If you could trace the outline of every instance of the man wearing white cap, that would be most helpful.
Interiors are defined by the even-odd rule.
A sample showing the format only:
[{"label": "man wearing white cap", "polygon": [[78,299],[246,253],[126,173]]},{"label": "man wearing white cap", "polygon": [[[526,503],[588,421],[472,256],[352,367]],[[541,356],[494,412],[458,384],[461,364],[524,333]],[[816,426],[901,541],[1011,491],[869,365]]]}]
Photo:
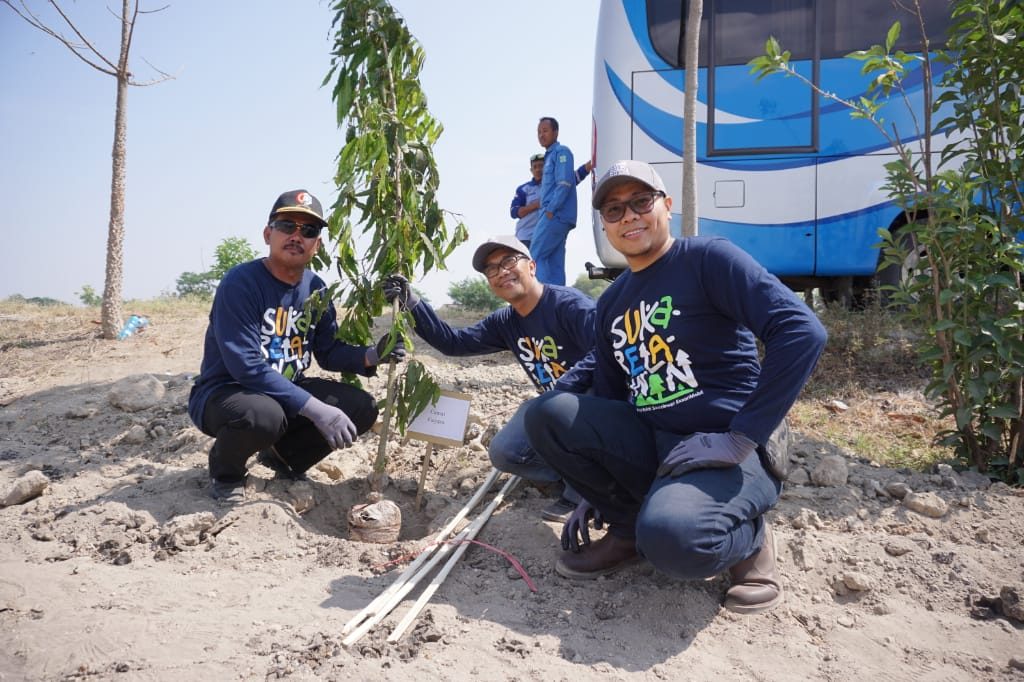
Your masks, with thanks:
[{"label": "man wearing white cap", "polygon": [[[451,356],[465,356],[510,351],[539,391],[586,391],[589,387],[588,361],[583,361],[593,346],[595,302],[575,288],[540,283],[536,276],[536,265],[524,244],[511,235],[492,237],[478,247],[472,259],[473,268],[484,274],[493,293],[511,304],[492,313],[473,326],[455,329],[439,318],[433,309],[418,297],[402,275],[393,275],[385,281],[383,291],[389,303],[396,298],[414,316],[416,333],[438,351]],[[489,455],[494,467],[540,484],[556,484],[562,489],[561,477],[536,454],[528,443],[523,426],[523,415],[527,400],[490,442]],[[542,512],[542,518],[549,521],[566,521],[580,497],[567,485],[557,500]],[[578,365],[571,382],[560,378]]]},{"label": "man wearing white cap", "polygon": [[[661,179],[650,165],[632,160],[614,163],[598,182],[593,197],[610,244],[625,256],[629,268],[603,294],[598,304],[593,395],[558,394],[539,398],[525,416],[528,438],[539,454],[585,498],[563,528],[563,553],[555,568],[561,575],[582,580],[608,574],[643,556],[659,569],[679,579],[703,579],[729,569],[733,581],[725,600],[726,609],[751,614],[774,607],[783,600],[770,529],[764,514],[776,504],[782,485],[765,450],[813,369],[826,340],[825,328],[792,292],[743,251],[721,237],[673,238],[669,232],[671,200]],[[587,524],[593,518],[596,528],[607,522],[609,532],[591,544]],[[764,343],[764,361],[760,362],[755,337]]]}]

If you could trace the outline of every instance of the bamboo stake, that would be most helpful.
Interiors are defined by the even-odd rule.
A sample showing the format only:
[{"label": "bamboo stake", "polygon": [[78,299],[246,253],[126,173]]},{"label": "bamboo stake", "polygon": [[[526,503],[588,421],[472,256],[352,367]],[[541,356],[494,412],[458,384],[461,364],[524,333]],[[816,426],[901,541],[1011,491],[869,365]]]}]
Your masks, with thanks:
[{"label": "bamboo stake", "polygon": [[[421,566],[438,547],[437,543],[427,547],[386,590],[345,624],[341,632],[342,636],[348,634],[366,618],[375,615],[378,611],[380,606],[397,591],[419,570]],[[491,473],[473,496],[455,516],[435,537],[436,542],[442,542],[449,536],[457,525],[463,520],[490,488],[500,473],[497,469],[492,468]]]},{"label": "bamboo stake", "polygon": [[422,498],[425,489],[425,485],[430,463],[431,457],[435,450],[433,443],[427,442],[417,490],[417,494],[415,499],[414,508],[417,512],[420,510]]},{"label": "bamboo stake", "polygon": [[468,548],[470,543],[490,517],[499,504],[503,501],[505,496],[520,480],[518,476],[512,476],[506,483],[502,489],[467,529],[460,533],[460,544],[443,568],[432,580],[428,586],[419,597],[410,610],[395,628],[386,641],[395,642],[399,640],[446,578],[458,561]]},{"label": "bamboo stake", "polygon": [[[452,544],[447,542],[442,544],[420,571],[413,576],[406,582],[384,602],[380,606],[376,613],[365,621],[344,639],[342,641],[343,646],[350,646],[386,617],[425,576],[430,573],[433,569],[453,548]],[[452,543],[459,543],[467,534],[469,526],[453,538]]]}]

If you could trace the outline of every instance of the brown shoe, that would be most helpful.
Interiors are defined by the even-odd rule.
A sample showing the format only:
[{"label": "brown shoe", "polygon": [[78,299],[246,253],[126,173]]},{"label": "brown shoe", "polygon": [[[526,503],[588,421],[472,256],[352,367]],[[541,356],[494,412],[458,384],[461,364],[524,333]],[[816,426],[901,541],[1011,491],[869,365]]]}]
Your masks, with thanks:
[{"label": "brown shoe", "polygon": [[557,573],[566,578],[582,580],[592,579],[609,574],[621,568],[636,562],[639,558],[634,538],[622,538],[607,532],[603,537],[581,548],[580,552],[565,551],[556,564],[555,569]]},{"label": "brown shoe", "polygon": [[766,611],[780,604],[784,599],[784,592],[776,568],[775,556],[776,552],[774,534],[765,519],[764,543],[757,553],[735,565],[729,569],[733,585],[727,590],[724,605],[726,609],[737,613],[749,615]]}]

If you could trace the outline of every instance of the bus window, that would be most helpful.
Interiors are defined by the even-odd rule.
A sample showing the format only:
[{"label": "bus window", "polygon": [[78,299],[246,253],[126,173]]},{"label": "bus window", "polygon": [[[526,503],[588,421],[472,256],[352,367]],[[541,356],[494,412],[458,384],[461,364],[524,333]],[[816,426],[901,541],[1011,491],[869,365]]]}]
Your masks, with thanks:
[{"label": "bus window", "polygon": [[[685,20],[688,9],[688,0],[647,0],[648,30],[652,45],[659,56],[674,67],[682,67],[685,61],[684,54]],[[699,49],[699,66],[707,66],[707,29],[710,12],[709,8],[710,0],[704,0],[704,6]]]},{"label": "bus window", "polygon": [[[868,49],[872,45],[884,43],[888,29],[896,20],[901,23],[900,37],[893,49],[919,53],[923,47],[918,18],[912,12],[897,6],[892,0],[860,0],[854,2],[821,3],[822,22],[821,29],[822,58],[839,58],[855,51]],[[921,0],[922,16],[932,49],[942,49],[951,20],[948,0]]]},{"label": "bus window", "polygon": [[815,16],[813,0],[714,0],[711,21],[711,46],[714,67],[708,69],[708,155],[737,154],[807,153],[815,151],[817,143],[817,104],[812,89],[797,79],[771,82],[759,81],[750,74],[747,62],[763,52],[765,41],[772,35],[792,54],[791,66],[811,82],[817,82],[815,54]]},{"label": "bus window", "polygon": [[812,0],[714,0],[712,18],[715,66],[746,65],[751,59],[764,54],[764,45],[768,38],[774,36],[784,48],[792,53],[791,61],[807,60],[813,58],[814,34],[814,9]]}]

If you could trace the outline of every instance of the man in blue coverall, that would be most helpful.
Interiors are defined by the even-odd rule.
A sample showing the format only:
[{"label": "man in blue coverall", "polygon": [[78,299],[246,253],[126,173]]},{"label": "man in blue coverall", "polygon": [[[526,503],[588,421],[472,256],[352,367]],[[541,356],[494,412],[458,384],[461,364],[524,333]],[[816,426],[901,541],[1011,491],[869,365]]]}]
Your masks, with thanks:
[{"label": "man in blue coverall", "polygon": [[[510,207],[511,217],[516,220],[515,237],[522,243],[529,248],[535,227],[540,217],[540,192],[544,166],[545,154],[539,153],[530,156],[530,163],[531,179],[517,187]],[[589,160],[575,170],[575,181],[577,185],[587,177],[592,169],[592,162]]]},{"label": "man in blue coverall", "polygon": [[544,153],[539,153],[530,156],[530,165],[531,179],[517,187],[510,208],[511,217],[516,220],[515,237],[529,249],[535,227],[540,217],[540,191],[544,165]]},{"label": "man in blue coverall", "polygon": [[569,231],[574,228],[577,220],[576,176],[573,155],[569,148],[557,141],[559,129],[558,121],[551,117],[542,117],[539,122],[537,132],[539,144],[546,149],[540,196],[540,218],[534,230],[530,251],[537,264],[537,277],[543,284],[565,285],[565,246]]},{"label": "man in blue coverall", "polygon": [[[773,538],[765,515],[777,502],[781,489],[768,445],[813,370],[827,337],[817,317],[783,284],[738,247],[719,237],[672,238],[669,231],[671,200],[660,177],[650,165],[635,160],[613,163],[595,187],[593,200],[611,245],[624,255],[629,267],[601,296],[597,305],[592,395],[556,392],[537,398],[524,417],[529,441],[541,456],[584,498],[564,526],[557,573],[572,579],[593,579],[644,557],[659,570],[679,579],[704,579],[729,569],[733,583],[726,593],[725,608],[740,613],[757,613],[782,603],[784,590],[776,571]],[[592,518],[597,529],[607,522],[609,532],[591,544],[587,524]],[[764,344],[764,357],[760,361],[756,338]]]}]

